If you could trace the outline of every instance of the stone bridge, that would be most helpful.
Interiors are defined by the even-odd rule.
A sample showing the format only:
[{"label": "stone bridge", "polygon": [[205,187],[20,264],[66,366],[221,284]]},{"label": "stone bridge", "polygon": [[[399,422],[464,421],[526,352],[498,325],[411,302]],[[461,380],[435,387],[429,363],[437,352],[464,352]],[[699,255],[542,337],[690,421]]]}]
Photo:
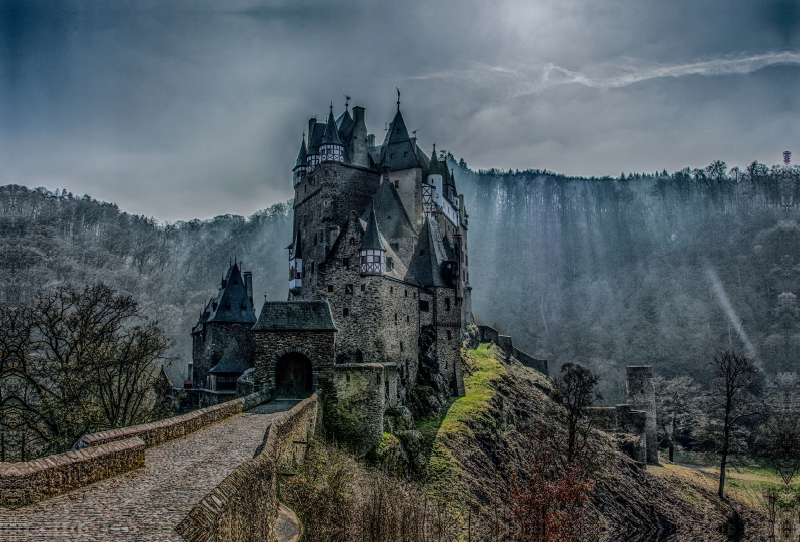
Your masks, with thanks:
[{"label": "stone bridge", "polygon": [[[264,403],[245,411],[241,399],[206,409],[204,413],[187,415],[162,422],[83,437],[78,450],[24,464],[0,464],[0,504],[7,506],[0,509],[0,541],[118,541],[274,541],[279,512],[276,487],[280,464],[293,456],[304,454],[306,441],[314,431],[318,413],[316,395],[301,402],[289,400]],[[283,535],[279,540],[294,540],[283,519]]]}]

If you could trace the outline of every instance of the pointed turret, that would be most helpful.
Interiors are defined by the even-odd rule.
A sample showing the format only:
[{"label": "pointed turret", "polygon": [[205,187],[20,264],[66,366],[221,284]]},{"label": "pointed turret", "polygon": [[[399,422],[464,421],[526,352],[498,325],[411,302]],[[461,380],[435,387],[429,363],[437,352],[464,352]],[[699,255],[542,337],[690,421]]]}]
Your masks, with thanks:
[{"label": "pointed turret", "polygon": [[298,154],[295,166],[293,169],[294,175],[294,186],[300,183],[306,175],[307,171],[308,156],[305,137],[305,133],[304,132],[300,150]]},{"label": "pointed turret", "polygon": [[331,102],[331,106],[319,152],[321,162],[344,162],[344,147],[333,115]]},{"label": "pointed turret", "polygon": [[363,239],[359,248],[360,260],[360,273],[362,276],[369,275],[382,275],[385,267],[385,250],[382,245],[373,203],[372,203]]},{"label": "pointed turret", "polygon": [[441,175],[441,173],[438,158],[436,152],[435,145],[434,143],[429,167],[428,176],[435,175]]}]

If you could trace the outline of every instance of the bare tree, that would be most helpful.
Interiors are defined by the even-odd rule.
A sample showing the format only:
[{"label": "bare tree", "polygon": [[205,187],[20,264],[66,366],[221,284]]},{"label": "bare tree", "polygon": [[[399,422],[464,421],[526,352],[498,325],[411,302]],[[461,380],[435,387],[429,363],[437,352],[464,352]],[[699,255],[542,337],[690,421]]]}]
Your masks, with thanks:
[{"label": "bare tree", "polygon": [[714,355],[710,363],[714,377],[708,397],[711,410],[709,414],[719,423],[719,444],[720,466],[718,494],[723,499],[727,465],[733,431],[740,421],[761,412],[762,404],[749,392],[755,388],[760,370],[751,358],[731,350],[723,350]]},{"label": "bare tree", "polygon": [[[24,382],[25,395],[18,394],[16,402],[3,403],[4,411],[24,415],[21,430],[39,443],[35,455],[65,451],[84,433],[151,421],[165,415],[162,402],[157,401],[155,389],[163,364],[173,361],[165,355],[172,344],[155,322],[144,320],[133,297],[118,294],[103,283],[80,290],[65,284],[50,292],[40,294],[33,306],[14,309],[4,308],[2,312],[14,321],[0,335],[0,344],[13,344],[3,349],[4,360],[11,352],[20,369],[13,375],[17,382]],[[18,383],[12,389],[23,389]]]},{"label": "bare tree", "polygon": [[593,425],[592,418],[588,414],[588,409],[597,401],[601,400],[602,396],[598,390],[598,377],[586,368],[572,363],[565,363],[561,368],[559,376],[554,379],[551,398],[565,408],[557,411],[563,418],[568,430],[566,449],[562,459],[565,465],[572,465],[585,449],[588,443],[590,430]]}]

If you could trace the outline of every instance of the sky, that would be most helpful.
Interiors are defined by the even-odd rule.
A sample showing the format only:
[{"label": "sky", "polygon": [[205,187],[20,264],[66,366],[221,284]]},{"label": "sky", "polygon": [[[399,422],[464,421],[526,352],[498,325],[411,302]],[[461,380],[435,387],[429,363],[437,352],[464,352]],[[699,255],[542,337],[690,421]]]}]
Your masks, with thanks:
[{"label": "sky", "polygon": [[421,147],[447,149],[474,168],[545,169],[571,175],[596,176],[702,167],[717,159],[742,167],[753,161],[778,164],[783,150],[800,150],[800,0],[456,0],[379,2],[367,0],[0,0],[0,183],[63,189],[118,204],[123,210],[169,222],[229,213],[248,215],[292,196],[291,171],[308,117],[324,118],[332,101],[337,115],[344,109],[344,94],[366,109],[368,128],[380,138],[396,107],[396,86],[401,90],[401,107],[409,130],[417,130]]}]

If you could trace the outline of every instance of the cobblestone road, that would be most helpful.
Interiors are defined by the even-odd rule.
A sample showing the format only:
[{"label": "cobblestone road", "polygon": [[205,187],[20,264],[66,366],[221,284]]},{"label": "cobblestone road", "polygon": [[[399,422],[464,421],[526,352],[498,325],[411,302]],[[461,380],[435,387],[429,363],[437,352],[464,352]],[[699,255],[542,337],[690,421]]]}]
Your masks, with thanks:
[{"label": "cobblestone road", "polygon": [[49,542],[76,541],[181,541],[172,529],[202,498],[243,462],[251,458],[256,447],[261,444],[267,426],[276,415],[296,405],[296,401],[275,401],[208,427],[187,436],[147,450],[144,468],[75,491],[34,505],[13,511],[0,509],[0,541],[45,541]]}]

